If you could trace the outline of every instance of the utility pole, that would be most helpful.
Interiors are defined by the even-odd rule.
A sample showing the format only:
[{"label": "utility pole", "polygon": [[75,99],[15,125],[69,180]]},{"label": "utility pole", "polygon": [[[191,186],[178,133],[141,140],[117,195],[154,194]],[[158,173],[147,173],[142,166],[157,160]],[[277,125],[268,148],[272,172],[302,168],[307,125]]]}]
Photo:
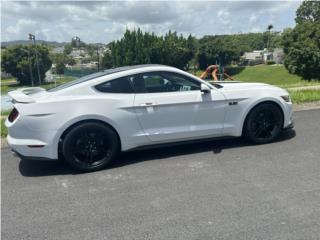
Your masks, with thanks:
[{"label": "utility pole", "polygon": [[98,66],[98,73],[100,70],[100,59],[99,46],[97,46],[97,53],[98,63],[97,68]]},{"label": "utility pole", "polygon": [[28,47],[28,58],[29,68],[29,72],[31,80],[31,84],[33,88],[34,85],[34,82],[32,69],[30,51],[30,44]]},{"label": "utility pole", "polygon": [[82,76],[82,61],[81,52],[81,48],[80,44],[81,46],[81,41],[79,37],[77,36],[76,36],[72,38],[72,40],[75,44],[76,47],[78,47],[80,58],[80,64],[81,78]]},{"label": "utility pole", "polygon": [[35,53],[36,59],[37,69],[38,77],[39,85],[41,85],[41,80],[40,73],[39,64],[38,55],[36,47],[35,39],[35,35],[34,35],[30,33],[29,34],[29,38],[32,42],[33,40],[33,43],[35,47]]}]

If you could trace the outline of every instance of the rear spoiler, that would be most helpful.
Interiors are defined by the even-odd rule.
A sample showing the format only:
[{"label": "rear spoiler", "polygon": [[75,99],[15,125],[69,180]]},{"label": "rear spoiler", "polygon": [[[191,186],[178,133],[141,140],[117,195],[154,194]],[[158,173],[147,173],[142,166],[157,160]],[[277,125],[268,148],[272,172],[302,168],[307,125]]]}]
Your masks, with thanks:
[{"label": "rear spoiler", "polygon": [[12,101],[13,103],[17,102],[22,103],[31,103],[35,102],[35,99],[30,96],[29,95],[40,92],[46,91],[45,89],[38,87],[32,87],[28,88],[22,88],[12,91],[8,92],[8,96],[12,98],[13,99]]}]

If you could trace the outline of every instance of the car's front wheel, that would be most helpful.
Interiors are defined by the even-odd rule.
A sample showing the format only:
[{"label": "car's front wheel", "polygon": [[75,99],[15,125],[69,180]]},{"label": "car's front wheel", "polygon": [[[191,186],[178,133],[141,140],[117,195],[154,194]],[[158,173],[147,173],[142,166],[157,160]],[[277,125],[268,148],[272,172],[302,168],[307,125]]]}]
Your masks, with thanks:
[{"label": "car's front wheel", "polygon": [[111,128],[103,124],[96,122],[87,122],[78,125],[73,128],[68,132],[64,138],[62,146],[62,152],[66,161],[74,168],[81,171],[93,171],[101,169],[107,166],[116,156],[119,151],[119,146],[120,146],[118,137],[115,131]]},{"label": "car's front wheel", "polygon": [[251,142],[259,144],[272,142],[274,140],[278,137],[281,131],[283,123],[283,116],[280,108],[274,104],[270,103],[262,103],[252,109],[246,119],[244,127],[244,136]]}]

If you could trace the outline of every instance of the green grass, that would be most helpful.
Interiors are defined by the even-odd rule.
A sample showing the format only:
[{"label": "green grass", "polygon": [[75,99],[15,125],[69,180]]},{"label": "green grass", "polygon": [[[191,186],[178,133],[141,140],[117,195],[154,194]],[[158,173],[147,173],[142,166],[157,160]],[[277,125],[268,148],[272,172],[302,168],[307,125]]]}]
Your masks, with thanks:
[{"label": "green grass", "polygon": [[[296,75],[289,73],[286,68],[282,65],[258,65],[256,66],[249,66],[245,67],[242,71],[237,74],[232,76],[237,80],[244,82],[260,82],[275,85],[284,88],[298,87],[303,86],[307,86],[320,85],[320,81],[307,81]],[[190,73],[195,75],[199,77],[204,71],[199,70],[195,71],[191,71]]]},{"label": "green grass", "polygon": [[[1,93],[4,94],[8,92],[19,88],[30,87],[32,86],[20,85],[16,84],[12,84],[10,85],[5,85],[1,86]],[[57,79],[57,85],[70,81],[75,79],[75,77],[66,76],[62,76],[60,80],[59,76]],[[44,83],[40,86],[42,87],[46,89],[47,89],[51,88],[55,86],[55,83],[53,82],[49,82],[51,83]],[[37,84],[36,86],[38,86]]]},{"label": "green grass", "polygon": [[7,111],[2,111],[1,114],[1,137],[6,137],[7,133],[7,128],[6,128],[4,123],[6,118],[9,114],[11,110]]},{"label": "green grass", "polygon": [[13,82],[16,82],[16,78],[7,78],[5,79],[1,79],[1,84],[5,84]]},{"label": "green grass", "polygon": [[1,119],[1,137],[6,137],[7,135],[7,128],[6,128],[4,123],[5,121],[5,119]]},{"label": "green grass", "polygon": [[293,103],[298,104],[306,102],[319,101],[320,101],[320,90],[308,89],[304,89],[306,90],[289,90],[289,93]]},{"label": "green grass", "polygon": [[309,82],[300,78],[300,77],[296,75],[290,74],[284,66],[280,65],[259,65],[257,66],[248,66],[242,71],[238,74],[234,76],[235,79],[240,81],[247,82],[259,82],[266,83],[279,86],[284,88],[295,87],[315,85],[319,85],[320,83],[319,81],[311,81]]},{"label": "green grass", "polygon": [[8,116],[11,111],[12,110],[3,110],[5,111],[1,111],[1,116]]}]

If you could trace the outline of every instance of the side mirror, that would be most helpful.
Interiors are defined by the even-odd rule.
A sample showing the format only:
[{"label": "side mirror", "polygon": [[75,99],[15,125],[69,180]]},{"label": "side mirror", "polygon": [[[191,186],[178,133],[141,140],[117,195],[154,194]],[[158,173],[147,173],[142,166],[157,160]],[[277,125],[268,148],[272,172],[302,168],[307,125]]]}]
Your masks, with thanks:
[{"label": "side mirror", "polygon": [[199,90],[203,93],[210,93],[211,91],[210,87],[207,85],[202,83],[201,86],[201,90]]}]

